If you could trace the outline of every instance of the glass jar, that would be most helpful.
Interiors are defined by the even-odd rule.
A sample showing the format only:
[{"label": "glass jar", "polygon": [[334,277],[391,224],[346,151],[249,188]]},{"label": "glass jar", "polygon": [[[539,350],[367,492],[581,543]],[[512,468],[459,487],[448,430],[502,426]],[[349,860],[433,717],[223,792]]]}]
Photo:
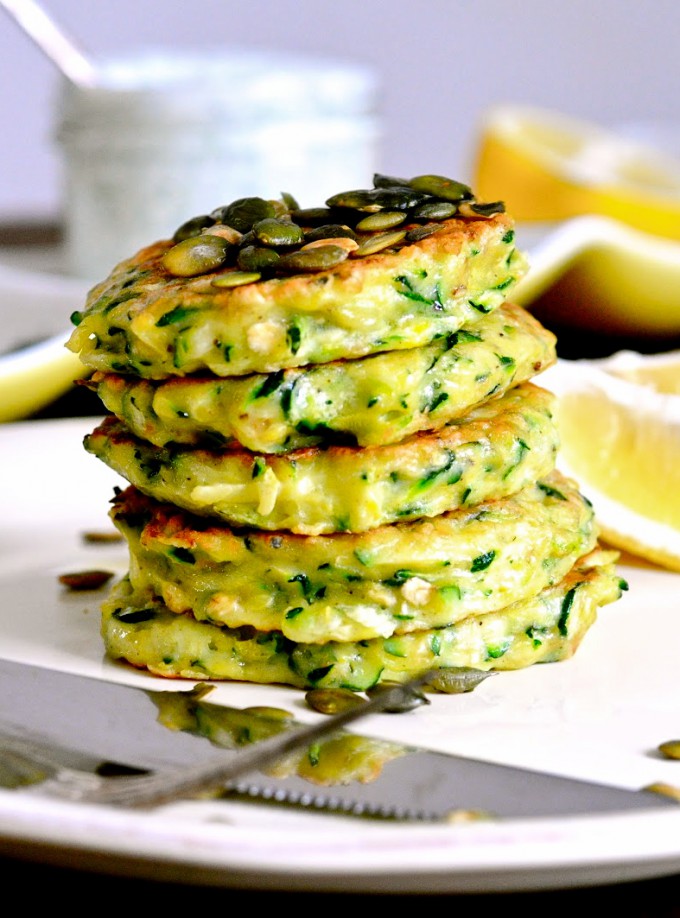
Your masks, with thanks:
[{"label": "glass jar", "polygon": [[377,80],[370,69],[354,64],[259,52],[189,55],[150,52],[140,57],[106,62],[101,68],[101,86],[82,88],[62,82],[55,135],[63,154],[63,210],[66,271],[77,277],[98,280],[106,276],[116,263],[151,242],[169,237],[183,221],[244,196],[280,197],[282,191],[292,194],[301,206],[318,206],[338,190],[369,186],[376,167],[379,127],[376,111]]}]

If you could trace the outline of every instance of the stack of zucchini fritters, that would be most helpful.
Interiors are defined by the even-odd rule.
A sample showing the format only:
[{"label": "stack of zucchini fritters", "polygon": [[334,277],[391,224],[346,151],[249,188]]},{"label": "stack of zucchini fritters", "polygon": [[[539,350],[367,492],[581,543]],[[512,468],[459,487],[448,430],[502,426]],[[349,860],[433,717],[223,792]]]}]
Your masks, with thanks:
[{"label": "stack of zucchini fritters", "polygon": [[470,187],[440,176],[424,175],[407,180],[375,175],[372,188],[336,194],[320,208],[300,208],[292,197],[240,199],[182,225],[171,239],[152,244],[121,264],[91,292],[68,345],[93,373],[89,381],[110,414],[85,440],[85,447],[131,483],[113,497],[111,517],[129,544],[129,572],[102,604],[102,632],[106,653],[163,676],[366,689],[383,680],[404,680],[430,668],[514,669],[571,656],[602,605],[616,600],[625,586],[615,571],[616,554],[599,549],[593,510],[574,484],[555,471],[558,437],[551,411],[554,397],[531,379],[555,360],[555,336],[510,300],[510,291],[526,270],[526,259],[515,247],[513,223],[500,203],[478,203]]}]

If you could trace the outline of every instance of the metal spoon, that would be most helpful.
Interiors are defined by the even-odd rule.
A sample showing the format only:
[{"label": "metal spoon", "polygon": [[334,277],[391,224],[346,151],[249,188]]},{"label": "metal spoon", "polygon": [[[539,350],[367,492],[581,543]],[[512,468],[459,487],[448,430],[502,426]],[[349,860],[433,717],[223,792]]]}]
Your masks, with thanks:
[{"label": "metal spoon", "polygon": [[80,87],[92,87],[98,84],[97,70],[69,36],[51,18],[35,0],[0,0],[0,3],[29,36],[58,67],[67,78]]}]

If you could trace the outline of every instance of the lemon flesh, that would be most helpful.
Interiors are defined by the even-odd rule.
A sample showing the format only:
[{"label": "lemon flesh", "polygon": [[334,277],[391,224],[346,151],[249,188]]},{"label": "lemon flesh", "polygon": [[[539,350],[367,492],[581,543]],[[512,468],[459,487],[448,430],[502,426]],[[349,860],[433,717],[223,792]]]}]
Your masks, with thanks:
[{"label": "lemon flesh", "polygon": [[557,397],[555,414],[561,441],[558,465],[564,472],[578,478],[587,497],[592,500],[602,535],[613,545],[668,568],[680,571],[680,399],[676,393],[680,390],[680,353],[660,363],[639,354],[631,361],[621,360],[621,354],[599,361],[559,361],[555,368],[546,372],[546,383]]}]

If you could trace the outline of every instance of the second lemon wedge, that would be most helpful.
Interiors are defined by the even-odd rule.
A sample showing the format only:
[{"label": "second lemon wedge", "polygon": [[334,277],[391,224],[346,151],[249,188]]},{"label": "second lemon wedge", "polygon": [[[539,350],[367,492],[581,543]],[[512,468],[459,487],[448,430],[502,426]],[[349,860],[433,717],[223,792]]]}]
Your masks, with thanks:
[{"label": "second lemon wedge", "polygon": [[517,221],[555,221],[586,214],[607,216],[647,232],[680,240],[680,160],[599,126],[552,111],[528,106],[497,106],[487,111],[481,123],[473,170],[475,186],[481,199],[490,200],[502,199]]},{"label": "second lemon wedge", "polygon": [[680,571],[680,351],[648,356],[626,351],[601,360],[561,360],[542,375],[542,384],[557,395],[557,419],[561,440],[558,464],[565,473],[578,480],[583,492],[594,504],[603,537],[612,545],[671,570]]}]

